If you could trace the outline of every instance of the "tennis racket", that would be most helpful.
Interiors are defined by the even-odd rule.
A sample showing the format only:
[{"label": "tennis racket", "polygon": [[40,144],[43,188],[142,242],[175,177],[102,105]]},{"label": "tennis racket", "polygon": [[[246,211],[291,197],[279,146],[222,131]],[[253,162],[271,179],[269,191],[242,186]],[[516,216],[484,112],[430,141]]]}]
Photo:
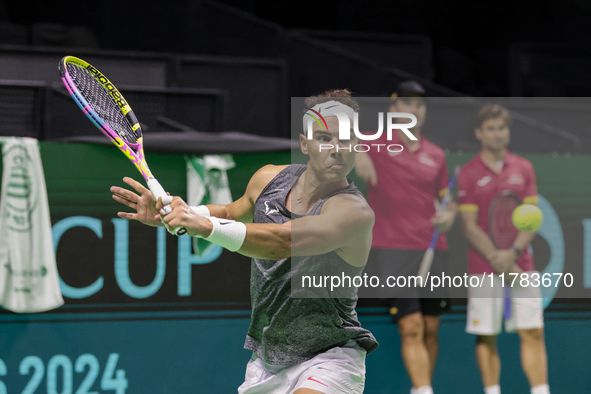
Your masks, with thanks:
[{"label": "tennis racket", "polygon": [[[434,249],[438,239],[439,234],[439,230],[435,229],[428,248],[425,253],[421,262],[419,270],[419,275],[421,278],[421,283],[424,288],[426,284],[427,275],[431,268],[434,256]],[[447,186],[447,191],[441,202],[440,206],[438,210],[445,210],[449,204],[451,200],[452,194],[452,190],[454,186],[460,171],[460,166],[456,166]]]},{"label": "tennis racket", "polygon": [[[509,190],[504,190],[496,195],[493,199],[489,208],[489,234],[494,245],[498,249],[509,249],[513,244],[519,232],[512,222],[512,212],[521,204],[521,200],[517,194]],[[511,316],[511,290],[510,286],[504,286],[504,318],[508,320]]]},{"label": "tennis racket", "polygon": [[[162,217],[171,212],[170,204],[173,199],[166,192],[150,171],[145,158],[143,148],[143,134],[139,123],[132,109],[117,88],[97,69],[85,61],[72,56],[65,56],[59,63],[58,67],[64,84],[73,99],[83,112],[101,132],[111,140],[137,168],[146,181],[148,187],[157,201],[160,197],[164,206],[161,210]],[[186,233],[186,229],[180,228],[173,233],[180,235]]]}]

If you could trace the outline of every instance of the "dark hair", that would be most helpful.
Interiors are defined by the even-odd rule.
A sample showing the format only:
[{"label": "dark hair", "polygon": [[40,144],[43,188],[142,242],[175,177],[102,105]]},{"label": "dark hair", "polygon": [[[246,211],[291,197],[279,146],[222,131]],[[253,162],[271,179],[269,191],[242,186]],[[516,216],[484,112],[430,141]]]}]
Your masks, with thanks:
[{"label": "dark hair", "polygon": [[307,107],[311,108],[318,104],[324,103],[332,100],[337,101],[352,108],[355,112],[359,112],[359,106],[355,100],[351,97],[352,93],[347,89],[333,89],[320,94],[306,98],[305,103]]},{"label": "dark hair", "polygon": [[485,121],[496,118],[501,117],[505,122],[509,126],[512,122],[512,118],[509,111],[504,107],[498,104],[487,104],[481,108],[478,112],[476,116],[476,120],[475,124],[476,128],[480,128]]}]

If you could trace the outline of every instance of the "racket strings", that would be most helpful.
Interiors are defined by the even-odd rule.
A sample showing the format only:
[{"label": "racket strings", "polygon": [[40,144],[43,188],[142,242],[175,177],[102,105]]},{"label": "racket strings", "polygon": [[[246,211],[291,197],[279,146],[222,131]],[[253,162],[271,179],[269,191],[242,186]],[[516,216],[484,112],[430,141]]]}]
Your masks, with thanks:
[{"label": "racket strings", "polygon": [[518,233],[518,231],[512,223],[512,214],[514,210],[519,204],[519,202],[512,198],[506,197],[508,198],[499,198],[494,201],[494,214],[492,218],[491,234],[498,248],[503,249],[509,248],[513,243]]},{"label": "racket strings", "polygon": [[96,80],[93,75],[85,69],[67,62],[66,66],[69,74],[77,88],[95,112],[124,140],[129,143],[136,143],[141,136],[136,133],[123,113],[117,104],[110,95]]}]

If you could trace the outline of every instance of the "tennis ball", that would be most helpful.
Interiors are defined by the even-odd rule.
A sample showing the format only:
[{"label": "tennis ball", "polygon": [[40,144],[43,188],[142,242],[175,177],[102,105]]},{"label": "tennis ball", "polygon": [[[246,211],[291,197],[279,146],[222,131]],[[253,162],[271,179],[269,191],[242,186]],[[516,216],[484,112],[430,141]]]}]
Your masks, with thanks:
[{"label": "tennis ball", "polygon": [[543,221],[543,215],[541,210],[537,206],[529,204],[522,204],[516,208],[513,212],[512,217],[512,221],[515,227],[520,230],[528,232],[533,232],[538,230],[541,225]]}]

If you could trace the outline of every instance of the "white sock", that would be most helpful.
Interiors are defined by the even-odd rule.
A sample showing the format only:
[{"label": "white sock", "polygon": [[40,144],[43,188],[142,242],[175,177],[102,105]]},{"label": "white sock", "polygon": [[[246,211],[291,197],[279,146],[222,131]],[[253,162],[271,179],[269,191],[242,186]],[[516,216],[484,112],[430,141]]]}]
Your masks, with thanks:
[{"label": "white sock", "polygon": [[417,394],[416,388],[415,390],[414,387],[411,387],[411,389],[410,394]]},{"label": "white sock", "polygon": [[484,388],[484,390],[485,394],[501,394],[500,386],[497,384],[498,385],[489,386]]},{"label": "white sock", "polygon": [[415,393],[418,394],[434,394],[431,386],[424,386],[415,390]]},{"label": "white sock", "polygon": [[550,394],[549,384],[543,384],[531,388],[531,394]]}]

